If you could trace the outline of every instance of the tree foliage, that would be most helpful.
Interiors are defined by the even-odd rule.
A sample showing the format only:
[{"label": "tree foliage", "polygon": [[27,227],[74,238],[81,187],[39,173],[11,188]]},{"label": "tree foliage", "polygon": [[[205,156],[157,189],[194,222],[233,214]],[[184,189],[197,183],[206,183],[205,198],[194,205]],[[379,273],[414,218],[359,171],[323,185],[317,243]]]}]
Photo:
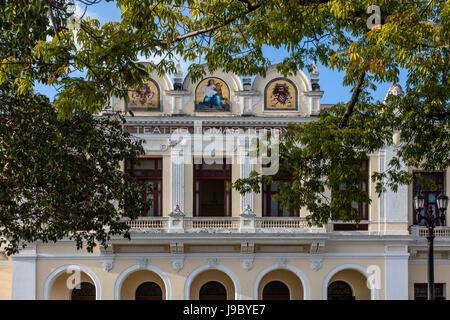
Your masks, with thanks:
[{"label": "tree foliage", "polygon": [[[2,20],[0,83],[15,83],[17,94],[27,94],[36,82],[58,86],[58,94],[54,102],[61,115],[67,117],[80,110],[99,111],[107,104],[111,95],[127,99],[127,88],[138,86],[153,70],[162,73],[175,71],[174,58],[180,57],[189,61],[198,61],[201,57],[202,63],[192,63],[189,68],[191,78],[196,79],[208,72],[219,68],[242,75],[264,74],[270,62],[262,53],[265,46],[285,49],[288,54],[277,68],[287,76],[299,69],[311,67],[313,60],[345,74],[343,84],[353,86],[351,100],[322,111],[317,121],[289,128],[282,149],[286,167],[295,176],[292,188],[283,187],[279,196],[285,206],[308,208],[313,223],[321,224],[329,219],[353,220],[357,218],[354,210],[347,210],[350,204],[371,201],[355,187],[368,175],[360,167],[360,162],[382,147],[395,147],[395,155],[384,172],[375,172],[372,177],[379,193],[387,186],[395,190],[399,184],[411,183],[412,175],[400,169],[402,164],[427,170],[443,170],[449,166],[449,43],[450,2],[431,0],[401,1],[373,0],[253,0],[211,1],[116,0],[123,16],[121,21],[102,24],[97,20],[87,17],[76,20],[76,28],[68,27],[73,16],[68,9],[69,1],[61,0],[8,1],[0,0],[0,16]],[[380,82],[397,82],[401,68],[408,73],[404,98],[392,97],[385,103],[371,99],[369,92]],[[252,179],[236,181],[235,187],[242,192],[257,188],[262,179],[271,179],[253,175]],[[159,63],[145,67],[135,62],[140,54],[148,58],[163,57]],[[368,9],[372,5],[378,6],[382,15],[377,20]],[[332,197],[324,197],[325,190],[331,190]],[[345,191],[339,192],[339,185],[345,185]],[[399,137],[394,146],[393,135]]]},{"label": "tree foliage", "polygon": [[41,95],[29,95],[9,96],[2,86],[0,93],[0,243],[6,243],[6,249],[9,254],[16,252],[23,244],[38,241],[49,242],[66,238],[73,239],[79,248],[86,246],[89,251],[97,244],[105,246],[112,235],[124,235],[129,238],[128,228],[122,221],[123,217],[134,219],[149,209],[149,204],[143,200],[141,192],[145,192],[145,187],[123,172],[120,167],[124,159],[137,160],[137,156],[143,153],[141,143],[122,131],[123,118],[121,116],[101,117],[94,116],[85,110],[70,118],[59,119],[57,110],[49,103],[48,98]]}]

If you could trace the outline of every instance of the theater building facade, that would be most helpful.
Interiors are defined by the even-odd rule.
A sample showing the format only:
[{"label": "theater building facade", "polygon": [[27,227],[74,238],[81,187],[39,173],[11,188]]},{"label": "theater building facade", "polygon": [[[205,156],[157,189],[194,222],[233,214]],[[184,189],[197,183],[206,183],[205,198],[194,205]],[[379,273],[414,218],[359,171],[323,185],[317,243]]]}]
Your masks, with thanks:
[{"label": "theater building facade", "polygon": [[[226,187],[230,182],[247,177],[251,171],[265,167],[248,159],[250,140],[262,132],[282,133],[289,122],[304,123],[317,120],[318,111],[329,106],[320,103],[323,93],[319,85],[319,74],[316,68],[309,74],[299,71],[296,76],[284,77],[272,66],[264,77],[259,76],[248,78],[217,71],[195,82],[178,72],[174,77],[153,75],[139,90],[130,91],[129,102],[112,98],[112,109],[116,110],[132,110],[124,129],[144,141],[145,155],[138,164],[124,163],[122,169],[153,186],[153,191],[145,196],[152,200],[152,208],[136,221],[125,221],[131,226],[131,240],[115,237],[108,248],[97,247],[93,253],[77,250],[73,242],[64,239],[56,243],[33,243],[12,258],[0,253],[0,299],[72,299],[76,300],[103,299],[161,300],[170,299],[226,299],[231,300],[276,299],[337,299],[426,299],[427,265],[426,228],[415,220],[411,200],[419,185],[401,186],[397,192],[387,191],[378,196],[371,180],[361,186],[368,192],[372,200],[371,205],[358,207],[361,220],[359,226],[334,220],[321,227],[308,225],[306,221],[307,211],[287,213],[273,197],[278,191],[275,184],[262,186],[261,192],[242,195]],[[435,244],[435,269],[436,297],[444,299],[450,294],[450,229],[444,224],[437,226]],[[422,190],[426,198],[426,207],[436,207],[436,196],[449,191],[450,175],[448,170],[444,172],[429,172],[423,174],[436,182],[438,190]],[[365,165],[369,172],[385,170],[395,150],[390,147],[372,154]],[[402,89],[394,86],[390,89],[394,93]],[[421,171],[416,168],[407,168],[411,171]]]}]

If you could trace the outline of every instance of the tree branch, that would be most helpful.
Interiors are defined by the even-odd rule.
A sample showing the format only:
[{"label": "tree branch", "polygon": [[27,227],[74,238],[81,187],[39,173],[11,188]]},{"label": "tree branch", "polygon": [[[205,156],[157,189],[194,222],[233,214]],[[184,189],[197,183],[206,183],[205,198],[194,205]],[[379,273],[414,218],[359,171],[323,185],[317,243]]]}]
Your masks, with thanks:
[{"label": "tree branch", "polygon": [[45,1],[49,9],[50,19],[54,30],[57,38],[60,43],[61,41],[59,35],[59,33],[54,20],[53,10],[53,6],[50,4],[48,0]]},{"label": "tree branch", "polygon": [[433,1],[434,0],[429,0],[429,1],[426,6],[422,11],[420,14],[421,18],[425,12],[426,12]]},{"label": "tree branch", "polygon": [[358,78],[358,80],[353,90],[353,93],[351,98],[348,104],[347,103],[347,108],[341,120],[339,127],[341,129],[346,125],[348,121],[350,116],[353,112],[355,106],[358,101],[360,92],[361,92],[361,88],[364,82],[366,71],[363,71]]},{"label": "tree branch", "polygon": [[[256,4],[254,5],[248,6],[246,10],[244,11],[239,15],[235,17],[230,18],[224,21],[224,23],[206,28],[201,29],[193,31],[177,37],[171,41],[173,43],[181,41],[187,38],[193,37],[213,31],[226,26],[243,16],[256,10],[262,6],[260,4]],[[164,41],[162,42],[166,43],[169,41]]]}]

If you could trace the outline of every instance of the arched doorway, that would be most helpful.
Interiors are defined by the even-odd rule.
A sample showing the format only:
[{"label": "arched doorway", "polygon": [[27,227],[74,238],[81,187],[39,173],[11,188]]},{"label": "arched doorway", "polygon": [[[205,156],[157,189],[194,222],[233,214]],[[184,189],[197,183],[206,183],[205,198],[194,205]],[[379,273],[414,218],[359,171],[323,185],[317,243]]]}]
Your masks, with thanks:
[{"label": "arched doorway", "polygon": [[304,289],[302,281],[299,277],[290,270],[282,269],[276,269],[266,273],[261,279],[258,283],[258,296],[257,296],[259,300],[304,300]]},{"label": "arched doorway", "polygon": [[199,295],[199,300],[227,300],[227,293],[224,285],[217,281],[210,281],[206,283],[200,288]]},{"label": "arched doorway", "polygon": [[138,269],[127,274],[122,281],[120,285],[120,296],[116,297],[122,300],[167,300],[167,288],[163,279],[154,271]]},{"label": "arched doorway", "polygon": [[162,295],[163,295],[161,287],[157,284],[158,283],[147,281],[149,282],[145,282],[138,286],[136,290],[135,296],[135,300],[162,300]]},{"label": "arched doorway", "polygon": [[327,292],[327,296],[328,300],[355,300],[355,296],[353,295],[353,291],[350,285],[344,281],[340,280],[339,280],[332,282],[328,287]]},{"label": "arched doorway", "polygon": [[[215,269],[209,269],[208,266],[204,266],[192,272],[190,276],[186,279],[185,286],[185,299],[193,300],[210,299],[230,300],[239,299],[238,291],[239,293],[239,283],[233,274],[224,268],[228,273],[224,271]],[[222,288],[218,289],[219,285],[224,287],[224,291]],[[213,296],[217,296],[209,299],[208,296]],[[214,283],[207,284],[212,281]],[[208,269],[203,270],[204,267]]]},{"label": "arched doorway", "polygon": [[280,281],[272,281],[268,283],[264,286],[264,287],[262,295],[262,300],[290,300],[290,294],[289,289],[287,285]]},{"label": "arched doorway", "polygon": [[101,300],[101,295],[100,284],[96,275],[87,268],[83,266],[75,265],[64,265],[54,270],[46,279],[44,285],[44,300]]},{"label": "arched doorway", "polygon": [[71,300],[96,300],[96,292],[95,287],[92,283],[86,282],[81,282],[81,283],[73,288],[71,294]]}]

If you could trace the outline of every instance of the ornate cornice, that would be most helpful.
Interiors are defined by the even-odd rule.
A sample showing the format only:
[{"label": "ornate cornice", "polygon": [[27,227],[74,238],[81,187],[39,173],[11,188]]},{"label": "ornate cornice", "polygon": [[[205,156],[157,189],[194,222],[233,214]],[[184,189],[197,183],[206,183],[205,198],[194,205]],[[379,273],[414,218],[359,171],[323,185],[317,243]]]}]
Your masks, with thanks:
[{"label": "ornate cornice", "polygon": [[201,121],[203,125],[230,125],[238,127],[239,126],[259,126],[263,125],[276,126],[285,126],[290,123],[306,123],[317,120],[313,117],[294,117],[290,116],[266,117],[257,116],[251,117],[242,117],[238,116],[232,117],[211,117],[179,116],[175,117],[167,116],[140,116],[136,117],[128,117],[125,125],[154,124],[159,126],[170,125],[184,125],[193,126],[195,121]]}]

